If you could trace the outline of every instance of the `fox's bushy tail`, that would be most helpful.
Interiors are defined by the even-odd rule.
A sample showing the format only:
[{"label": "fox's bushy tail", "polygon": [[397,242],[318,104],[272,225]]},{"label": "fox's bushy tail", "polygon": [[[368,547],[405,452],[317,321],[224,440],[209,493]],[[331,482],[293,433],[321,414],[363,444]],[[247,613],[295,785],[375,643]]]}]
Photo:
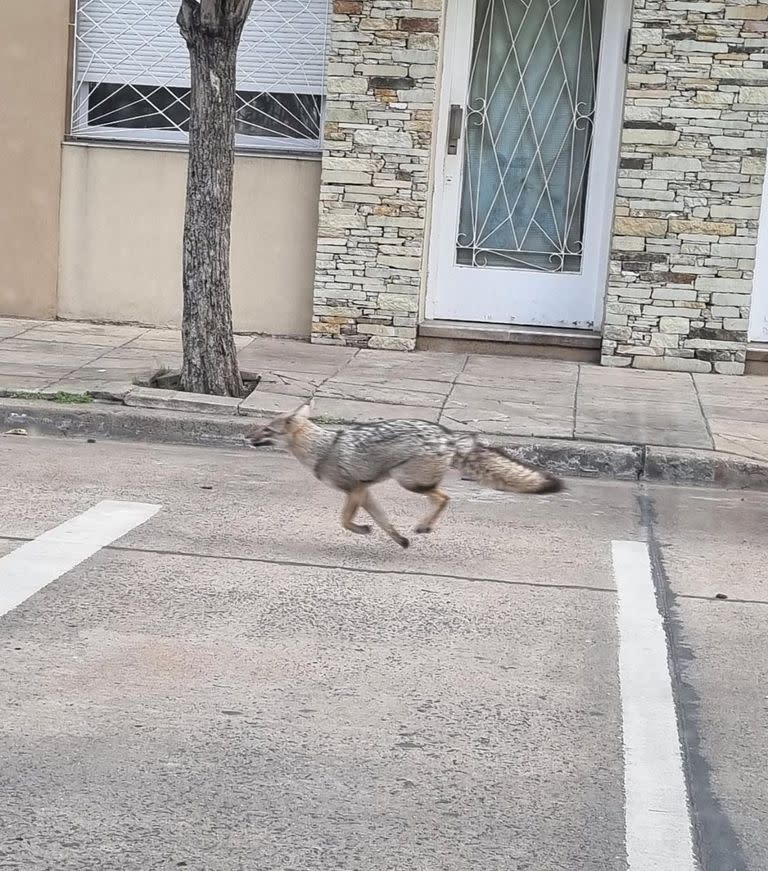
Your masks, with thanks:
[{"label": "fox's bushy tail", "polygon": [[469,446],[458,445],[453,464],[461,473],[473,478],[483,485],[496,490],[540,494],[557,492],[564,488],[562,481],[550,473],[531,467],[511,457],[503,447],[490,446],[475,440]]}]

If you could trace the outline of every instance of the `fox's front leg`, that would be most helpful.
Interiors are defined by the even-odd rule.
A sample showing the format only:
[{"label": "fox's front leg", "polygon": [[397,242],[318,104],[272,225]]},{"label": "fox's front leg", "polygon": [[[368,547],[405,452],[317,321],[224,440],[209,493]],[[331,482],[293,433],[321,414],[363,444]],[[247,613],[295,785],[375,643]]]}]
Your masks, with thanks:
[{"label": "fox's front leg", "polygon": [[409,547],[409,540],[400,534],[392,525],[378,504],[373,498],[371,494],[368,490],[363,490],[363,496],[362,507],[366,510],[380,528],[384,530],[389,536],[403,548]]},{"label": "fox's front leg", "polygon": [[354,517],[365,498],[365,490],[361,489],[357,489],[348,493],[346,499],[342,512],[341,520],[343,528],[357,534],[370,534],[373,528],[368,524],[362,525],[354,523]]}]

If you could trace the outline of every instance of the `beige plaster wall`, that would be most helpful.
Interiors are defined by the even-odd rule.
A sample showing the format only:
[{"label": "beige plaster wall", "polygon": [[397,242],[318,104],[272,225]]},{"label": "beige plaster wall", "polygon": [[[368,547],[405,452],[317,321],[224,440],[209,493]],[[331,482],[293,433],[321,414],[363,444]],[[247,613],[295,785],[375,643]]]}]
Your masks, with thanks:
[{"label": "beige plaster wall", "polygon": [[[63,148],[59,288],[59,317],[176,326],[180,321],[181,295],[181,252],[187,157],[183,151],[68,144]],[[320,161],[240,155],[236,160],[232,236],[232,294],[235,329],[306,337],[310,332],[320,173]]]},{"label": "beige plaster wall", "polygon": [[55,316],[59,228],[60,150],[64,134],[68,91],[67,84],[69,0],[2,0],[2,26],[0,30],[0,189],[0,315],[51,317]]}]

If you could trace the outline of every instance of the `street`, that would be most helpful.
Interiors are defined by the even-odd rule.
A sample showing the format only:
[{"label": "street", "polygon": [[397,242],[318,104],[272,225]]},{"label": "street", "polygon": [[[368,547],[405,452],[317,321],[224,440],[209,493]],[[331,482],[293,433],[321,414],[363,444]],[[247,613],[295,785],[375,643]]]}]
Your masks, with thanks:
[{"label": "street", "polygon": [[[0,868],[26,871],[283,869],[617,871],[631,866],[632,871],[764,871],[768,866],[768,810],[764,765],[768,746],[768,659],[766,655],[768,494],[569,479],[564,493],[537,497],[491,492],[452,476],[446,489],[453,500],[432,535],[415,536],[405,552],[378,530],[368,537],[350,535],[338,523],[342,500],[284,453],[59,440],[9,435],[0,438],[0,559],[19,551],[17,563],[0,560],[0,669]],[[45,560],[28,561],[45,582],[16,605],[11,601],[26,547],[52,547],[45,534],[106,502],[150,505],[127,531],[51,578]],[[398,529],[409,530],[425,510],[424,499],[387,482],[375,491]],[[655,601],[666,618],[645,632],[643,619]],[[668,643],[673,674],[653,668]]]}]

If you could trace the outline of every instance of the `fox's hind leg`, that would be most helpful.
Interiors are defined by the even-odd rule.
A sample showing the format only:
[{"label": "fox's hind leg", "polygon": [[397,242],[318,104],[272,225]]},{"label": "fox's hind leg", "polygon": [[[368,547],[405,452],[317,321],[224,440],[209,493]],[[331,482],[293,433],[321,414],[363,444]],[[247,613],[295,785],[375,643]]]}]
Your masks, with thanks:
[{"label": "fox's hind leg", "polygon": [[400,534],[392,525],[377,502],[373,498],[369,490],[365,490],[362,506],[370,515],[380,528],[382,528],[387,534],[403,548],[409,547],[409,540]]},{"label": "fox's hind leg", "polygon": [[424,492],[434,507],[432,511],[418,523],[414,531],[417,533],[430,533],[439,517],[445,509],[450,501],[450,497],[435,486],[433,489]]},{"label": "fox's hind leg", "polygon": [[365,489],[359,488],[348,493],[342,512],[342,525],[344,529],[357,534],[370,534],[373,528],[368,524],[362,525],[354,523],[354,517],[364,500],[365,496]]},{"label": "fox's hind leg", "polygon": [[420,458],[412,460],[393,470],[392,476],[403,488],[415,493],[425,495],[430,501],[432,509],[417,525],[414,531],[418,533],[427,533],[431,532],[435,523],[450,501],[450,497],[438,488],[449,467],[450,458],[440,456],[427,459]]}]

